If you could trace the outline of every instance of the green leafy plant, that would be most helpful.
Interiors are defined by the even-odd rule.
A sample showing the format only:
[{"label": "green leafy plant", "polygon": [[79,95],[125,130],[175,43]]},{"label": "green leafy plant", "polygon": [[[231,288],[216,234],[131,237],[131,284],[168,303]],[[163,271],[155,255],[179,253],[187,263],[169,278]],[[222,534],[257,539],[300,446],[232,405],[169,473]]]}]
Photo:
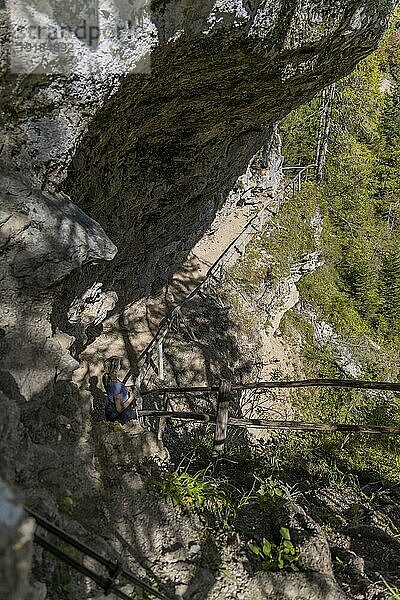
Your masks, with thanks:
[{"label": "green leafy plant", "polygon": [[284,527],[280,527],[281,541],[278,545],[264,538],[263,539],[260,546],[256,544],[248,543],[249,549],[257,558],[260,570],[265,571],[277,571],[281,570],[298,571],[296,563],[300,555],[296,551],[292,543],[289,530]]},{"label": "green leafy plant", "polygon": [[132,600],[149,600],[151,596],[150,596],[149,592],[148,592],[138,585],[136,585],[134,591],[131,595]]},{"label": "green leafy plant", "polygon": [[280,500],[287,500],[293,498],[294,488],[291,488],[279,480],[271,477],[263,480],[257,477],[256,479],[260,484],[259,488],[256,491],[256,497],[261,504],[274,504]]},{"label": "green leafy plant", "polygon": [[[51,563],[52,565],[50,570],[52,583],[57,589],[57,597],[61,597],[65,600],[76,600],[76,596],[73,590],[73,578],[75,574],[67,565],[62,562],[50,551],[44,550],[43,554],[45,561]],[[76,549],[58,538],[58,537],[51,534],[48,537],[48,541],[70,556],[71,558],[78,559],[78,553]]]},{"label": "green leafy plant", "polygon": [[179,474],[176,470],[172,472],[166,472],[162,474],[161,483],[162,491],[165,497],[170,500],[176,506],[181,506],[193,510],[202,518],[209,521],[211,516],[216,524],[225,529],[229,527],[228,522],[234,511],[233,506],[226,492],[222,487],[222,483],[207,475],[205,471],[200,471],[193,476],[185,472]]},{"label": "green leafy plant", "polygon": [[62,589],[64,596],[65,600],[75,600],[76,598],[72,588],[73,579],[70,570],[67,566],[62,566],[58,565],[54,573],[53,577],[53,581],[56,586]]},{"label": "green leafy plant", "polygon": [[351,513],[352,511],[351,522],[352,526],[357,526],[357,527],[361,525],[363,521],[363,509],[362,505],[358,502],[351,504]]}]

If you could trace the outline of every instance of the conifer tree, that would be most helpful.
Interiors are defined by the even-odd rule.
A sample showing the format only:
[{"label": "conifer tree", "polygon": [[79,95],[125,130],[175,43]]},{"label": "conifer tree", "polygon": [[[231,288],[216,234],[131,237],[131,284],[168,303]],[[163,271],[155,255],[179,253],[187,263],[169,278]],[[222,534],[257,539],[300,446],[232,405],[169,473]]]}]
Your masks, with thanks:
[{"label": "conifer tree", "polygon": [[393,328],[397,332],[400,328],[400,248],[396,246],[390,252],[389,250],[383,260],[381,275],[382,286],[383,306],[382,312],[388,321],[389,328]]}]

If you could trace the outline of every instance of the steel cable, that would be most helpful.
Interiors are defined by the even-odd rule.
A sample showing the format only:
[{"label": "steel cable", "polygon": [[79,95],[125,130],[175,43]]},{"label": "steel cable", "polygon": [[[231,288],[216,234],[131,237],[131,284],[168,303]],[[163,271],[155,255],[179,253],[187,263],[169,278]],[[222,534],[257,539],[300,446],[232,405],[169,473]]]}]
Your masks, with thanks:
[{"label": "steel cable", "polygon": [[[143,581],[124,568],[120,566],[119,561],[112,561],[104,557],[85,544],[81,542],[45,519],[31,509],[25,508],[26,512],[33,517],[38,525],[47,531],[81,552],[83,554],[92,558],[107,569],[110,577],[111,578],[107,579],[84,566],[84,565],[58,548],[38,534],[35,534],[34,541],[51,552],[56,556],[97,583],[101,587],[106,590],[111,590],[118,595],[113,582],[117,576],[121,576],[130,582],[138,586],[153,596],[162,600],[169,600],[166,596]],[[130,598],[119,589],[119,597],[130,600]]]}]

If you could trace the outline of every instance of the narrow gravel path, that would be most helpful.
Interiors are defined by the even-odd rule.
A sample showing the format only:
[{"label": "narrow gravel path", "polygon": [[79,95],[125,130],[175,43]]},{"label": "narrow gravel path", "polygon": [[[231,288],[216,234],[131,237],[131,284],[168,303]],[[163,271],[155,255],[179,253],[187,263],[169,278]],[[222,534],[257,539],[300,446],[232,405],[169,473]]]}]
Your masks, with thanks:
[{"label": "narrow gravel path", "polygon": [[151,340],[161,321],[172,308],[181,302],[204,278],[209,268],[241,231],[254,213],[258,210],[259,203],[237,207],[227,215],[219,219],[217,225],[199,241],[189,254],[184,264],[177,270],[169,284],[156,296],[126,306],[122,313],[109,317],[103,321],[103,332],[80,354],[80,367],[74,372],[73,380],[81,390],[83,396],[91,400],[101,387],[101,377],[104,358],[114,355],[121,356],[123,372],[134,366],[136,356],[140,354]]}]

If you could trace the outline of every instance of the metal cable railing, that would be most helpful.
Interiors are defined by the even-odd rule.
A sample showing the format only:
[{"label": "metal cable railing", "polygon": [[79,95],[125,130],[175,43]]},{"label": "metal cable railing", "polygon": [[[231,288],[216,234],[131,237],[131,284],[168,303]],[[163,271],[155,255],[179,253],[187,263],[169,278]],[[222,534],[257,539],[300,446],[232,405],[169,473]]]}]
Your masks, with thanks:
[{"label": "metal cable railing", "polygon": [[107,594],[112,593],[123,600],[131,600],[131,596],[127,594],[120,589],[120,579],[125,579],[126,582],[133,584],[145,592],[150,596],[164,600],[171,600],[166,596],[158,591],[123,567],[120,560],[112,561],[106,558],[88,546],[50,522],[31,509],[25,508],[26,512],[35,519],[37,525],[63,542],[99,563],[108,573],[108,577],[95,572],[94,570],[86,566],[81,562],[58,546],[44,537],[39,533],[35,532],[34,537],[34,542],[76,570],[96,583]]},{"label": "metal cable railing", "polygon": [[[161,379],[163,379],[163,341],[169,331],[175,327],[179,329],[182,308],[195,296],[199,295],[209,287],[211,278],[219,282],[222,278],[224,268],[235,257],[243,255],[248,244],[254,237],[262,231],[265,219],[265,213],[269,212],[273,216],[277,215],[283,201],[293,196],[296,192],[300,191],[303,179],[307,177],[309,170],[315,168],[315,163],[302,167],[295,167],[297,174],[283,188],[274,199],[275,203],[275,211],[268,204],[264,204],[260,210],[250,219],[242,230],[228,246],[208,270],[202,282],[193,289],[180,304],[173,309],[170,315],[163,320],[153,338],[138,358],[139,372],[135,380],[135,387],[139,393],[143,381],[150,369]],[[122,382],[126,383],[133,372],[129,369]],[[158,353],[155,361],[154,353]]]}]

